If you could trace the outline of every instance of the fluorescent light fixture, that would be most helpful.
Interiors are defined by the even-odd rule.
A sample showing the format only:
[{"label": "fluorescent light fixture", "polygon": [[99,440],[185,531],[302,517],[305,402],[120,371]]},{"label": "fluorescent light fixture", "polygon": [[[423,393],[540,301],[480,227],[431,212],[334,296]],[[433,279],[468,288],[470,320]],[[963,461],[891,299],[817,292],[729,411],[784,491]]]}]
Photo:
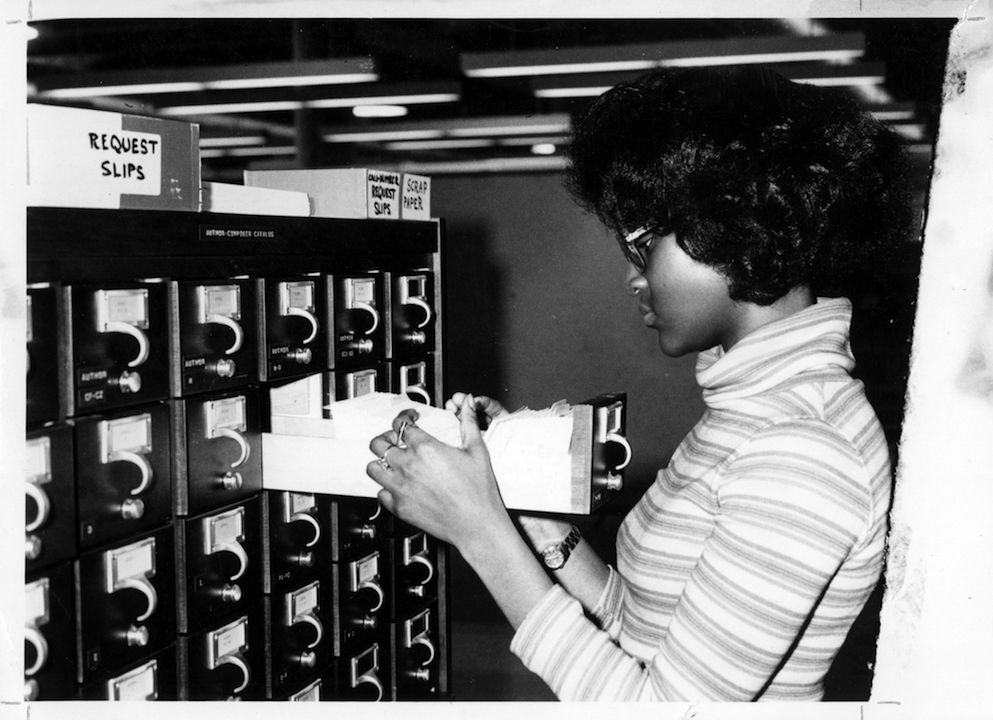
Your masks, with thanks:
[{"label": "fluorescent light fixture", "polygon": [[924,125],[919,123],[897,123],[889,126],[895,131],[907,140],[919,142],[926,140],[926,135]]},{"label": "fluorescent light fixture", "polygon": [[319,100],[304,101],[303,106],[307,108],[322,109],[357,107],[363,105],[372,105],[427,104],[457,102],[461,97],[457,92],[443,93],[408,94],[404,95],[382,95],[363,97],[328,98]]},{"label": "fluorescent light fixture", "polygon": [[174,82],[165,82],[152,85],[145,83],[127,84],[99,87],[90,86],[82,87],[61,88],[49,90],[39,90],[38,96],[49,99],[78,99],[83,98],[121,95],[123,96],[153,93],[169,93],[194,92],[204,90],[203,82],[191,81],[176,81]]},{"label": "fluorescent light fixture", "polygon": [[296,154],[297,150],[294,146],[265,146],[262,147],[209,148],[200,151],[200,157],[205,159],[231,157],[248,157],[283,156]]},{"label": "fluorescent light fixture", "polygon": [[555,144],[551,143],[537,143],[531,146],[531,152],[536,155],[554,155],[557,149]]},{"label": "fluorescent light fixture", "polygon": [[407,107],[403,105],[389,104],[371,104],[367,105],[358,105],[353,108],[352,112],[355,117],[366,118],[401,117],[406,116],[409,111]]},{"label": "fluorescent light fixture", "polygon": [[869,112],[878,120],[885,122],[889,122],[913,120],[915,116],[914,110],[910,109],[894,109],[890,110],[883,109],[879,110],[873,110]]},{"label": "fluorescent light fixture", "polygon": [[[810,63],[769,65],[768,68],[795,82],[827,86],[856,86],[877,85],[885,82],[885,66],[880,61],[839,65]],[[635,79],[639,73],[593,73],[588,75],[566,75],[533,79],[532,84],[534,96],[541,98],[564,98],[595,97],[619,83]]]},{"label": "fluorescent light fixture", "polygon": [[401,163],[399,169],[403,172],[430,175],[517,172],[527,171],[536,172],[561,171],[568,167],[568,158],[561,156],[527,156],[529,157],[497,158],[444,162],[417,162]]},{"label": "fluorescent light fixture", "polygon": [[556,115],[554,116],[526,116],[518,118],[497,118],[481,123],[466,121],[468,124],[446,128],[445,133],[454,137],[468,137],[514,135],[527,135],[565,133],[570,131],[571,123],[567,115]]},{"label": "fluorescent light fixture", "polygon": [[556,99],[582,97],[597,97],[601,95],[612,87],[612,85],[598,84],[591,84],[591,85],[572,87],[559,87],[535,88],[534,93],[536,97],[548,99]]},{"label": "fluorescent light fixture", "polygon": [[868,75],[852,74],[833,77],[815,78],[795,78],[794,81],[799,83],[825,87],[848,87],[864,85],[879,85],[885,82],[885,74]]},{"label": "fluorescent light fixture", "polygon": [[631,60],[627,61],[617,60],[607,61],[526,65],[486,68],[465,71],[467,76],[485,78],[530,76],[595,72],[619,72],[644,70],[656,67],[659,63],[653,60]]},{"label": "fluorescent light fixture", "polygon": [[597,72],[632,72],[665,65],[680,66],[708,66],[715,65],[823,61],[848,64],[864,55],[864,33],[854,32],[811,37],[780,35],[756,37],[695,39],[652,44],[637,44],[526,51],[475,53],[463,53],[461,57],[462,70],[467,76],[484,78],[567,74]]},{"label": "fluorescent light fixture", "polygon": [[437,138],[443,137],[443,133],[438,129],[405,130],[394,129],[390,130],[356,132],[344,131],[325,134],[322,139],[326,142],[333,143],[355,143],[382,142],[398,140],[411,140]]},{"label": "fluorescent light fixture", "polygon": [[291,111],[301,109],[305,106],[301,101],[288,100],[284,101],[268,101],[233,103],[219,103],[165,107],[159,108],[158,114],[165,116],[178,116],[237,113],[255,113],[285,111]]},{"label": "fluorescent light fixture", "polygon": [[503,126],[497,125],[486,127],[453,128],[448,132],[453,136],[465,136],[470,137],[504,135],[532,134],[560,132],[568,128],[555,124],[544,125],[536,124],[525,126],[517,126],[511,125]]},{"label": "fluorescent light fixture", "polygon": [[570,136],[562,134],[562,135],[537,136],[507,137],[501,138],[497,140],[498,145],[503,146],[529,146],[537,144],[552,144],[557,145],[568,144],[572,141]]},{"label": "fluorescent light fixture", "polygon": [[570,115],[564,113],[468,118],[410,122],[388,126],[380,125],[374,130],[353,131],[346,128],[339,128],[324,132],[322,136],[324,141],[332,143],[359,143],[392,142],[419,140],[493,138],[501,144],[508,144],[510,138],[528,137],[527,146],[549,137],[557,141],[560,136],[567,136],[571,131]]},{"label": "fluorescent light fixture", "polygon": [[39,79],[36,84],[39,96],[54,99],[72,99],[102,96],[156,94],[270,88],[303,87],[373,82],[379,79],[373,59],[368,57],[356,57],[325,60],[241,64],[237,65],[82,74],[66,77],[57,76]]},{"label": "fluorescent light fixture", "polygon": [[204,137],[200,136],[199,145],[200,149],[209,148],[238,147],[243,146],[256,146],[265,144],[266,140],[263,136],[248,136],[216,137]]},{"label": "fluorescent light fixture", "polygon": [[388,142],[384,144],[384,149],[397,151],[412,150],[437,150],[478,148],[495,146],[496,142],[491,139],[439,139],[435,140],[417,140]]},{"label": "fluorescent light fixture", "polygon": [[403,85],[367,86],[338,90],[332,92],[315,89],[296,90],[290,98],[283,92],[269,90],[264,92],[242,93],[217,99],[216,95],[198,95],[191,99],[203,101],[161,106],[157,113],[166,116],[178,116],[289,111],[304,109],[342,109],[368,105],[402,105],[448,103],[459,101],[461,97],[457,83],[443,82]]},{"label": "fluorescent light fixture", "polygon": [[785,77],[795,82],[824,86],[854,86],[877,85],[885,82],[886,71],[884,63],[872,61],[840,65],[808,63],[800,66],[788,65],[771,66],[771,68]]},{"label": "fluorescent light fixture", "polygon": [[763,64],[789,62],[820,61],[834,62],[844,64],[856,60],[865,53],[853,50],[830,53],[793,51],[714,56],[707,56],[676,58],[659,61],[659,66],[678,67],[702,67],[749,64]]},{"label": "fluorescent light fixture", "polygon": [[332,75],[265,77],[208,81],[203,83],[204,90],[221,90],[250,89],[280,87],[301,87],[321,85],[353,84],[357,83],[374,82],[379,79],[378,74],[370,72],[364,73],[347,73]]}]

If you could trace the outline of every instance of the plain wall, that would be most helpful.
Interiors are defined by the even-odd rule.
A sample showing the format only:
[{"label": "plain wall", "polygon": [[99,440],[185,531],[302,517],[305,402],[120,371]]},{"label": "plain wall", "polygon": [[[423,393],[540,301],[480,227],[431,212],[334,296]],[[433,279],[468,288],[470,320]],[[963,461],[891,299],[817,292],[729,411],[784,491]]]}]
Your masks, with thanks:
[{"label": "plain wall", "polygon": [[557,173],[434,178],[432,190],[432,214],[445,219],[447,388],[495,396],[512,409],[526,405],[537,410],[561,398],[577,403],[604,392],[628,392],[627,431],[635,455],[627,471],[628,491],[614,504],[627,505],[641,494],[704,409],[694,377],[695,356],[671,360],[660,352],[655,331],[645,327],[634,297],[626,293],[627,265],[615,242],[598,221],[573,203]]},{"label": "plain wall", "polygon": [[[613,542],[621,518],[642,493],[704,409],[693,376],[694,358],[669,359],[659,351],[656,333],[644,326],[635,299],[624,290],[627,265],[617,246],[597,221],[575,205],[564,189],[560,173],[433,178],[432,183],[432,214],[445,220],[445,280],[446,386],[449,393],[458,390],[494,396],[512,410],[520,407],[543,408],[562,398],[576,403],[606,392],[627,392],[627,435],[634,451],[623,491],[602,512],[576,522],[605,559],[613,559]],[[508,651],[513,632],[476,576],[456,552],[450,554],[453,689],[457,700],[553,700],[555,696]]]}]

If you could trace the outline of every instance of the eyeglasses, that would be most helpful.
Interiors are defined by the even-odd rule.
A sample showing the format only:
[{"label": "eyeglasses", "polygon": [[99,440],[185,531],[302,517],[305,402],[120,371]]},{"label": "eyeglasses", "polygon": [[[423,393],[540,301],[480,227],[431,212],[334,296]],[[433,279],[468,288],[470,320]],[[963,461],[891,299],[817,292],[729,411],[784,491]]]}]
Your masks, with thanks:
[{"label": "eyeglasses", "polygon": [[667,228],[660,228],[655,225],[644,225],[630,232],[618,237],[618,241],[625,258],[641,272],[645,271],[647,267],[648,253],[654,240],[658,237],[666,235],[672,232]]}]

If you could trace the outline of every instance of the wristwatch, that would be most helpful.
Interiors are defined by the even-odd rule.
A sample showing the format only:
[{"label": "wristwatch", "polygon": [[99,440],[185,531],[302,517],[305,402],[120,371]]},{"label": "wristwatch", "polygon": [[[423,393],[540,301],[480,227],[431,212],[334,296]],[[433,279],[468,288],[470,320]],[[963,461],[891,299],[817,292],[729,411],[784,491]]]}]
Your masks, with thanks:
[{"label": "wristwatch", "polygon": [[575,526],[572,526],[567,536],[562,540],[553,543],[541,549],[540,553],[546,566],[550,569],[555,570],[562,568],[570,556],[571,552],[578,544],[581,538],[580,530]]}]

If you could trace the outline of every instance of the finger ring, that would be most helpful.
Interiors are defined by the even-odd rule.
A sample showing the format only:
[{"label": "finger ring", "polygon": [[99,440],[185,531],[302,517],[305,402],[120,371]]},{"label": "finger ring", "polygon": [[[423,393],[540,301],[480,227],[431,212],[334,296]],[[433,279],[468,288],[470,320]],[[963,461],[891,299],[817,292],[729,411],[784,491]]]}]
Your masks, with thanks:
[{"label": "finger ring", "polygon": [[390,449],[394,448],[391,444],[384,452],[376,461],[382,469],[387,470],[391,467],[387,459],[387,455]]},{"label": "finger ring", "polygon": [[397,446],[391,444],[389,447],[387,447],[383,454],[377,461],[380,466],[385,470],[391,468],[391,467],[387,459],[388,452]]}]

